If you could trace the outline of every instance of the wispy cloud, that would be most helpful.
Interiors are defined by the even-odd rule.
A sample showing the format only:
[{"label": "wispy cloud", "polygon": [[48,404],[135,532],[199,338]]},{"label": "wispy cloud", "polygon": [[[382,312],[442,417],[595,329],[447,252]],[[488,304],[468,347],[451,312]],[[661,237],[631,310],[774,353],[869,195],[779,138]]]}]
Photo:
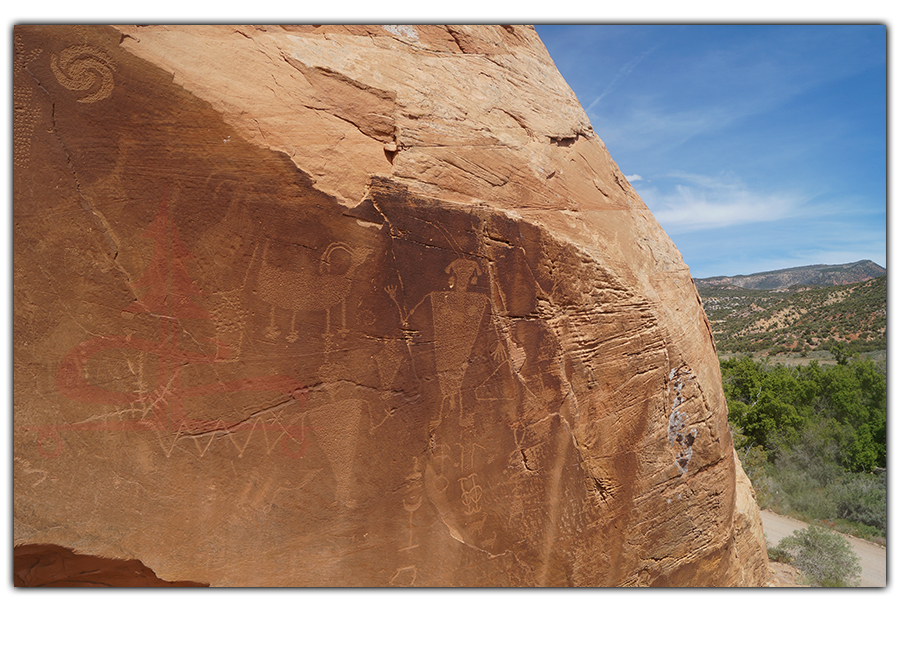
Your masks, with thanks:
[{"label": "wispy cloud", "polygon": [[712,176],[703,174],[679,171],[665,173],[664,177],[676,179],[680,180],[688,184],[699,187],[706,190],[723,191],[739,191],[745,189],[745,186],[737,176],[732,173],[724,173],[718,176]]},{"label": "wispy cloud", "polygon": [[631,175],[626,175],[626,180],[630,182],[638,181],[643,180],[642,176],[638,174],[635,174]]},{"label": "wispy cloud", "polygon": [[723,228],[747,223],[770,222],[809,215],[808,198],[797,192],[765,192],[748,189],[739,179],[727,174],[718,177],[682,172],[674,172],[664,176],[682,182],[661,191],[657,186],[642,190],[642,197],[666,231],[680,233],[702,229]]},{"label": "wispy cloud", "polygon": [[724,196],[711,197],[679,184],[676,188],[676,193],[663,199],[662,208],[654,210],[654,214],[665,229],[675,232],[682,232],[702,229],[727,227],[746,223],[775,221],[797,216],[802,210],[802,199],[791,195],[759,195],[745,190]]},{"label": "wispy cloud", "polygon": [[[664,99],[648,96],[632,98],[627,111],[620,109],[606,115],[588,114],[596,132],[601,135],[605,143],[616,152],[633,153],[640,152],[645,159],[654,153],[658,156],[664,153],[669,153],[695,137],[704,136],[709,140],[710,135],[721,132],[747,115],[746,107],[735,108],[714,106],[700,107],[674,112],[662,104]],[[715,146],[716,141],[712,140],[710,145]]]},{"label": "wispy cloud", "polygon": [[586,110],[588,114],[602,99],[606,97],[616,84],[622,79],[628,76],[640,62],[659,47],[659,45],[654,45],[635,58],[623,65],[612,80],[607,85],[598,97],[593,100]]},{"label": "wispy cloud", "polygon": [[[757,38],[743,40],[732,48],[714,47],[701,55],[671,59],[679,64],[665,76],[660,74],[659,57],[647,62],[636,75],[630,74],[659,44],[626,63],[586,110],[598,133],[614,151],[670,151],[698,136],[715,139],[738,125],[746,126],[748,120],[785,106],[805,93],[860,72],[860,62],[854,57],[841,57],[834,53],[816,51],[821,58],[808,59],[795,53],[794,49],[813,48],[807,41],[823,38],[827,32],[816,32],[815,36],[798,31],[799,44],[778,43],[778,48],[769,41],[768,30],[762,30]],[[616,101],[597,113],[591,112],[614,88]],[[820,137],[838,129],[841,120],[834,118],[835,127],[823,129]],[[653,83],[642,82],[644,77]],[[708,146],[716,147],[714,140]]]},{"label": "wispy cloud", "polygon": [[671,186],[660,183],[642,187],[639,194],[668,233],[683,233],[707,229],[719,229],[755,223],[816,220],[816,225],[802,228],[820,232],[847,233],[841,239],[861,237],[884,232],[878,220],[879,209],[859,198],[852,197],[817,196],[798,190],[770,190],[749,188],[736,176],[727,173],[717,177],[691,173],[676,172],[658,176],[657,183],[672,179],[679,181]]}]

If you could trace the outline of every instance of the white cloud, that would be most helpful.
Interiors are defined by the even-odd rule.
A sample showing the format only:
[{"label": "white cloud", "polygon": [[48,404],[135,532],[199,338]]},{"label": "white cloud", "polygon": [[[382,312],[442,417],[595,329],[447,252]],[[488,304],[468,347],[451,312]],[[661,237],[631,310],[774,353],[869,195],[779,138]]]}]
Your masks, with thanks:
[{"label": "white cloud", "polygon": [[[700,174],[678,171],[655,176],[657,183],[650,185],[646,183],[640,188],[640,195],[664,228],[674,233],[713,228],[723,228],[737,225],[795,219],[817,219],[820,228],[836,233],[848,232],[841,239],[857,236],[868,222],[875,219],[876,230],[882,228],[876,218],[884,211],[863,198],[848,194],[836,199],[832,194],[816,195],[798,190],[769,191],[749,188],[734,173],[726,172],[716,177]],[[667,180],[677,180],[674,185],[667,184]]]},{"label": "white cloud", "polygon": [[680,231],[688,231],[700,229],[726,227],[745,223],[774,221],[796,216],[799,204],[794,198],[782,196],[755,196],[749,193],[742,193],[731,198],[711,199],[698,195],[686,188],[679,185],[677,196],[668,199],[663,209],[653,212],[664,228]]},{"label": "white cloud", "polygon": [[643,179],[641,175],[637,174],[633,174],[635,175],[626,175],[626,180],[630,182],[639,181]]},{"label": "white cloud", "polygon": [[732,173],[725,173],[717,177],[713,177],[706,175],[695,173],[677,171],[663,175],[664,177],[678,179],[687,183],[707,189],[722,190],[738,192],[744,189],[743,183]]},{"label": "white cloud", "polygon": [[775,221],[808,216],[811,208],[804,197],[797,193],[767,193],[749,190],[737,179],[730,175],[715,177],[680,172],[665,175],[686,182],[674,185],[674,189],[662,192],[656,187],[642,191],[642,197],[665,230],[676,233],[715,228],[723,228],[741,224]]}]

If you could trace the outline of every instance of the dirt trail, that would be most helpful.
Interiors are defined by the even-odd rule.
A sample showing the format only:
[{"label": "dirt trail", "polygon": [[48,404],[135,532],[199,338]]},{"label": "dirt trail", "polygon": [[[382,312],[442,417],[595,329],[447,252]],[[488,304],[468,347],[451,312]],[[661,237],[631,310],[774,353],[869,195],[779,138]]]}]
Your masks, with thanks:
[{"label": "dirt trail", "polygon": [[[841,534],[851,545],[854,551],[859,557],[862,570],[860,587],[886,587],[886,549],[866,541],[843,534]],[[807,528],[809,524],[765,510],[760,510],[763,526],[768,546],[775,546],[782,538],[791,535],[795,530]]]}]

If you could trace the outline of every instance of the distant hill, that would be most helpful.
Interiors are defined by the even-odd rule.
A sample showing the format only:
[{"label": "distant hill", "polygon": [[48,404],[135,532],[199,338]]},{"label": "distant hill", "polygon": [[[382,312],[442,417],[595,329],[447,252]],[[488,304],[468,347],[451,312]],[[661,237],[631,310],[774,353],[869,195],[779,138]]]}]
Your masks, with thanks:
[{"label": "distant hill", "polygon": [[729,286],[750,289],[762,289],[769,290],[787,288],[797,285],[828,286],[854,284],[886,275],[886,269],[869,260],[863,260],[852,263],[833,265],[812,265],[758,273],[748,275],[724,276],[712,277],[694,280],[698,289]]},{"label": "distant hill", "polygon": [[[855,284],[823,286],[795,285],[790,288],[766,289],[743,288],[735,285],[697,285],[707,315],[710,321],[716,346],[720,353],[763,353],[773,355],[788,352],[802,353],[830,349],[835,343],[842,342],[849,352],[868,352],[886,349],[887,277],[883,275]],[[809,266],[835,268],[841,266]]]}]

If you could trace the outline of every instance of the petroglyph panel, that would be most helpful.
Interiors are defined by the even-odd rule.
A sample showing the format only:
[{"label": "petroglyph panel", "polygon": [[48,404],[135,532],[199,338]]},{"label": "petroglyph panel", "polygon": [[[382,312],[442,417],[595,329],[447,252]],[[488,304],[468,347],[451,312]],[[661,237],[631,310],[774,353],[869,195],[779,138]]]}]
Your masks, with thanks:
[{"label": "petroglyph panel", "polygon": [[[154,560],[161,578],[182,578],[219,585],[407,586],[618,584],[653,583],[668,571],[649,568],[631,542],[648,537],[657,560],[669,560],[668,532],[690,532],[697,515],[668,500],[681,494],[723,523],[731,513],[726,497],[694,479],[711,471],[729,443],[716,437],[717,404],[704,393],[704,371],[686,360],[631,268],[623,270],[576,239],[573,225],[555,232],[525,209],[503,210],[387,176],[368,174],[364,198],[352,207],[318,189],[298,151],[261,144],[267,137],[237,129],[224,106],[241,101],[239,89],[217,103],[195,96],[196,88],[160,63],[139,57],[137,40],[106,27],[20,26],[15,29],[14,358],[15,542],[50,543],[113,558]],[[285,63],[291,81],[324,93],[351,86],[348,98],[378,97],[378,112],[359,102],[342,112],[399,167],[411,155],[394,94],[317,67]],[[206,25],[201,33],[237,52],[251,36]],[[171,38],[161,55],[180,57],[178,33],[157,26],[145,42]],[[290,104],[296,121],[335,103]],[[288,61],[288,53],[272,50],[266,62]],[[387,38],[379,27],[365,38]]]}]

